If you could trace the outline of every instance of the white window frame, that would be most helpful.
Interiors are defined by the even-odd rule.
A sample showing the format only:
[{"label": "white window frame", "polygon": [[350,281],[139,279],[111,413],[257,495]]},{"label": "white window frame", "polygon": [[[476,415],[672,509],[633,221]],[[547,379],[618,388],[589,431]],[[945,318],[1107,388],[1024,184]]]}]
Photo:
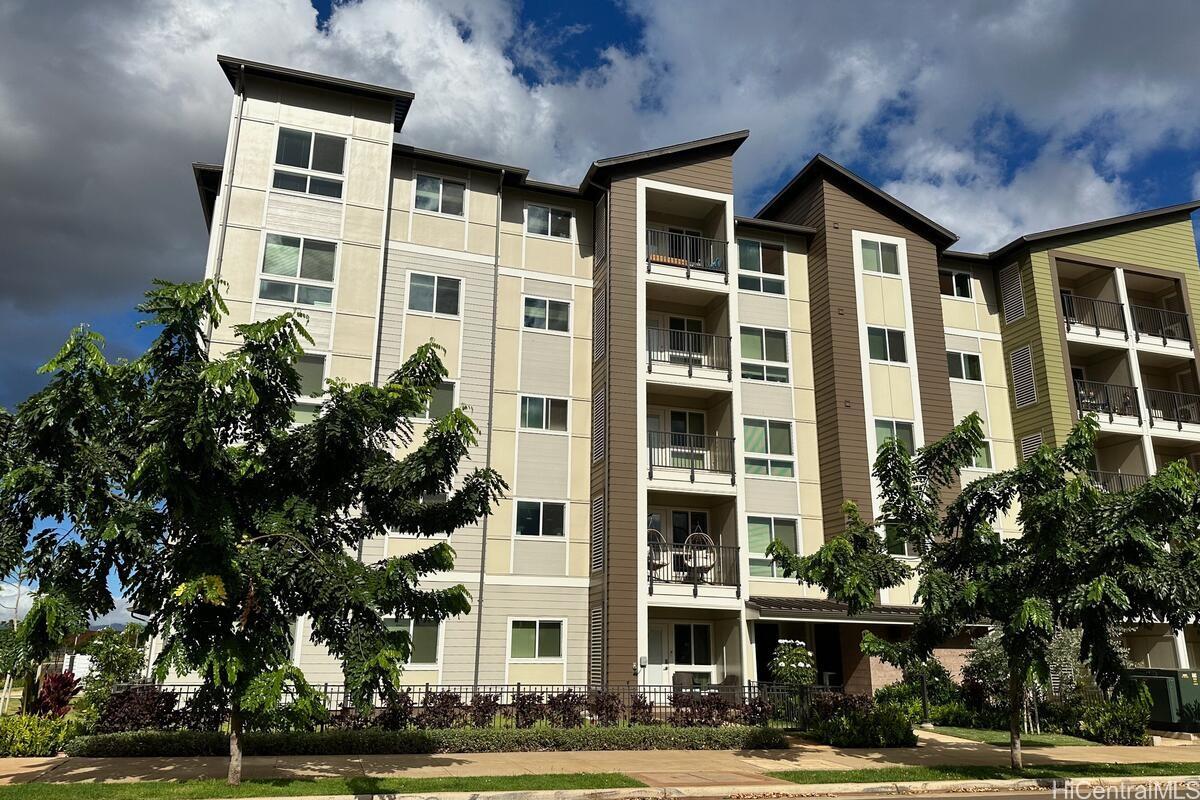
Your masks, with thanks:
[{"label": "white window frame", "polygon": [[[526,295],[522,296],[521,312],[522,324],[522,329],[563,336],[571,336],[573,331],[574,312],[573,301],[537,295]],[[525,325],[525,303],[530,300],[539,301],[547,304],[546,320],[547,326],[542,328]],[[567,329],[563,331],[556,330],[549,328],[549,303],[559,303],[567,306]]]},{"label": "white window frame", "polygon": [[[790,360],[792,348],[789,330],[762,326],[739,324],[738,328],[739,346],[739,373],[741,380],[745,380],[768,384],[791,385],[792,381]],[[763,342],[763,351],[765,356],[765,332],[784,333],[785,354],[786,358],[782,362],[770,360],[747,358],[744,353],[740,352],[740,338],[743,330],[753,330],[758,331],[762,334]],[[772,380],[765,377],[767,366],[779,366],[784,365],[787,371],[786,379],[781,381]],[[762,366],[764,370],[764,378],[750,378],[741,374],[741,368],[743,364]]]},{"label": "white window frame", "polygon": [[[670,641],[671,653],[671,665],[673,671],[686,672],[702,671],[705,667],[712,671],[719,661],[717,654],[717,644],[715,640],[714,627],[711,622],[699,621],[680,621],[671,623],[671,637]],[[675,642],[675,629],[681,626],[686,626],[692,629],[690,636],[693,654],[693,663],[685,664],[679,661],[679,655],[676,651]],[[694,631],[695,627],[704,627],[708,629],[709,635],[710,663],[704,664],[694,663],[695,645]]]},{"label": "white window frame", "polygon": [[[526,237],[559,242],[577,243],[577,223],[575,210],[569,207],[534,201],[526,201],[523,206],[523,213],[524,219],[523,230]],[[529,230],[529,208],[533,206],[545,208],[549,211],[558,211],[567,213],[570,217],[569,228],[569,236],[561,237],[550,234],[538,234]]]},{"label": "white window frame", "polygon": [[[469,217],[469,200],[471,189],[470,182],[467,178],[414,169],[412,181],[411,203],[410,207],[413,213],[439,217],[452,220],[465,222]],[[418,208],[416,204],[418,179],[423,177],[439,180],[439,210],[434,210]],[[464,188],[463,193],[463,211],[461,215],[448,213],[441,211],[444,194],[444,185],[446,181],[462,184]]]},{"label": "white window frame", "polygon": [[[513,500],[513,536],[516,541],[543,541],[564,542],[569,539],[569,521],[570,503],[565,500],[520,497]],[[518,529],[518,506],[522,503],[533,503],[538,505],[539,511],[539,530],[537,534],[529,534],[521,533]],[[552,535],[544,533],[544,510],[546,505],[557,505],[563,507],[563,533],[559,535]]]},{"label": "white window frame", "polygon": [[[405,313],[434,318],[461,320],[463,307],[465,303],[466,280],[458,276],[415,270],[408,270],[405,279]],[[412,308],[412,276],[419,276],[434,279],[433,310],[428,311]],[[452,314],[437,311],[437,295],[438,283],[443,280],[449,280],[458,281],[459,287],[458,301],[456,312]]]},{"label": "white window frame", "polygon": [[[443,379],[441,383],[450,385],[452,396],[452,409],[458,407],[459,387],[459,382],[455,380]],[[417,416],[413,417],[413,421],[431,422],[434,418],[430,415],[431,409],[427,406],[422,416]]]},{"label": "white window frame", "polygon": [[916,424],[914,420],[909,420],[877,416],[872,419],[871,428],[874,447],[871,452],[871,462],[873,463],[876,456],[882,443],[878,439],[876,432],[876,423],[881,422],[887,422],[892,424],[892,438],[898,438],[896,435],[896,424],[906,424],[912,429],[913,449],[908,455],[916,456],[916,450],[920,448],[917,438]]},{"label": "white window frame", "polygon": [[[276,126],[271,166],[271,179],[269,191],[280,192],[294,196],[314,198],[318,200],[339,203],[345,203],[347,170],[350,145],[350,138],[342,134],[281,125]],[[275,160],[278,156],[278,143],[284,129],[292,131],[310,134],[310,141],[308,162],[311,167],[303,168],[280,164]],[[317,134],[342,139],[344,143],[341,171],[337,173],[328,172],[311,168],[313,150],[315,146],[315,138]],[[278,188],[274,186],[275,174],[278,171],[300,175],[308,179],[314,177],[325,180],[337,180],[343,188],[339,197],[312,193],[307,189],[311,182],[306,180],[306,190],[302,191],[291,189]]]},{"label": "white window frame", "polygon": [[[796,555],[803,555],[804,547],[801,518],[791,515],[763,514],[748,512],[746,516],[748,530],[750,518],[770,520],[771,532],[771,542],[776,541],[775,529],[777,520],[789,521],[795,523],[796,537]],[[750,568],[749,559],[767,560],[765,553],[750,551],[748,539],[747,542],[748,559],[747,566],[749,580],[785,580],[791,582],[796,578],[785,578],[773,560],[771,564],[772,574],[768,576],[764,575],[754,575],[749,572]]]},{"label": "white window frame", "polygon": [[880,527],[879,534],[884,541],[885,551],[894,558],[902,559],[906,561],[915,561],[919,560],[919,555],[909,551],[912,546],[911,542],[904,542],[904,553],[893,553],[888,546],[887,541],[887,533],[888,523],[883,523]]},{"label": "white window frame", "polygon": [[[909,366],[912,362],[910,355],[908,330],[880,325],[866,325],[868,362],[873,364]],[[873,330],[883,331],[887,355],[887,359],[879,359],[870,355],[870,333]],[[904,361],[899,361],[892,358],[891,340],[889,334],[893,332],[899,333],[902,337],[904,342]]]},{"label": "white window frame", "polygon": [[[946,350],[948,356],[957,356],[960,363],[960,371],[964,377],[959,377],[949,376],[949,380],[963,383],[981,385],[985,383],[983,371],[983,365],[981,353],[966,351],[962,351]],[[978,362],[980,378],[977,380],[966,377],[967,373],[965,366],[967,356],[973,356]]]},{"label": "white window frame", "polygon": [[[789,297],[787,250],[783,243],[749,236],[736,236],[735,245],[739,251],[737,272],[739,280],[737,286],[738,290],[771,297]],[[758,271],[750,271],[742,269],[740,254],[740,245],[742,241],[752,242],[760,246],[760,267],[761,265],[761,249],[763,245],[779,248],[783,267],[783,274],[778,276]],[[761,281],[764,277],[782,284],[783,289],[781,293],[768,292],[761,289]],[[760,289],[749,289],[741,286],[740,279],[743,276],[759,279]]]},{"label": "white window frame", "polygon": [[972,463],[969,468],[970,469],[981,472],[994,472],[996,468],[995,465],[995,450],[991,439],[986,437],[983,441],[983,447],[988,451],[988,459],[991,465],[985,467],[976,465],[975,461],[977,455],[973,456]]},{"label": "white window frame", "polygon": [[[507,663],[526,664],[538,663],[555,664],[565,664],[566,659],[568,622],[565,617],[542,617],[520,616],[518,617],[509,617],[507,621],[506,654]],[[540,629],[543,624],[556,623],[560,624],[560,654],[556,657],[544,657],[538,654],[531,658],[512,656],[513,628],[515,622],[536,622],[535,637],[535,653],[537,652],[540,639]]]},{"label": "white window frame", "polygon": [[[410,618],[408,622],[408,632],[410,639],[410,652],[405,667],[417,670],[427,670],[440,669],[442,660],[442,647],[445,633],[443,621],[438,621],[431,623],[425,622],[421,624],[434,624],[437,629],[437,639],[433,662],[412,662],[412,638],[416,621]],[[391,621],[399,622],[400,618],[394,617],[388,617]]]},{"label": "white window frame", "polygon": [[[872,275],[890,279],[904,279],[906,271],[906,263],[905,246],[896,241],[894,237],[883,238],[879,235],[863,233],[859,235],[855,256],[859,261],[861,271],[864,276]],[[866,269],[865,261],[862,257],[862,245],[869,242],[880,246],[880,264],[882,269],[882,246],[886,244],[895,246],[897,250],[897,273],[889,273],[882,271],[874,271]]]},{"label": "white window frame", "polygon": [[953,276],[964,275],[968,278],[968,293],[966,296],[957,294],[957,281],[952,277],[952,284],[956,293],[949,295],[940,292],[941,298],[964,301],[974,301],[973,273],[968,270],[957,269],[953,268],[939,267],[939,284],[942,273],[947,273]]},{"label": "white window frame", "polygon": [[[517,406],[517,430],[522,431],[528,431],[563,436],[569,436],[571,432],[572,412],[570,398],[566,397],[549,395],[519,394]],[[546,427],[538,428],[524,426],[522,416],[522,401],[527,398],[532,399],[539,399],[543,401],[543,422],[549,424],[548,401],[553,400],[563,400],[566,404],[567,414],[565,430],[557,430]]]},{"label": "white window frame", "polygon": [[[321,405],[329,398],[326,384],[330,376],[330,367],[333,353],[327,352],[318,352],[306,351],[301,355],[309,357],[319,357],[323,358],[322,391],[321,395],[303,396],[298,396],[292,404],[307,406],[316,408],[318,417]],[[300,425],[305,423],[292,422],[293,425]]]},{"label": "white window frame", "polygon": [[[257,270],[254,287],[254,303],[262,303],[279,307],[301,309],[311,309],[327,312],[336,311],[338,295],[337,291],[343,247],[341,242],[318,237],[272,230],[263,230],[261,234]],[[301,239],[300,250],[298,254],[298,276],[292,277],[272,274],[264,272],[267,240],[268,236],[277,236]],[[261,283],[264,280],[331,290],[330,304],[326,306],[279,300],[261,297]],[[305,245],[309,240],[334,245],[334,273],[332,281],[321,281],[299,277],[299,270],[302,263]]]},{"label": "white window frame", "polygon": [[[746,478],[756,479],[767,479],[794,482],[797,478],[796,428],[793,420],[748,416],[743,416],[742,439],[743,461],[743,472]],[[745,422],[762,422],[767,424],[766,437],[766,443],[769,450],[765,453],[752,452],[746,449]],[[787,425],[789,434],[790,455],[784,456],[777,456],[770,452],[770,429],[771,423],[775,423]],[[791,461],[793,475],[789,476],[774,475],[770,473],[770,464],[774,461]],[[756,473],[750,473],[746,461],[751,459],[758,460],[766,460],[768,464],[768,472],[764,474]]]}]

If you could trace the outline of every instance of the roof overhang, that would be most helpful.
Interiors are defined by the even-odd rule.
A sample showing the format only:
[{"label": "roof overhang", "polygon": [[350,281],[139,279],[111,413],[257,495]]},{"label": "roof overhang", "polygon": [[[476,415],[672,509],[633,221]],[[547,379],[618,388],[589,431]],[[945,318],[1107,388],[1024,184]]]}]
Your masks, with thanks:
[{"label": "roof overhang", "polygon": [[394,131],[401,131],[415,95],[408,91],[317,74],[274,65],[246,60],[224,55],[217,55],[218,63],[235,91],[240,91],[242,76],[258,76],[311,87],[329,90],[392,103]]},{"label": "roof overhang", "polygon": [[789,235],[809,237],[816,233],[816,229],[810,226],[805,226],[751,217],[735,216],[735,227],[739,228],[750,229]]},{"label": "roof overhang", "polygon": [[847,605],[826,599],[754,596],[748,600],[747,606],[758,613],[760,619],[854,623],[899,624],[913,625],[919,617],[919,609],[911,606],[879,605],[852,617],[848,614]]},{"label": "roof overhang", "polygon": [[705,153],[718,157],[731,155],[749,138],[750,130],[741,130],[696,140],[598,160],[592,163],[580,184],[580,193],[586,192],[588,187],[612,174],[641,169],[649,169]]},{"label": "roof overhang", "polygon": [[211,231],[213,214],[217,195],[219,194],[223,170],[222,165],[199,162],[194,162],[192,166],[194,178],[200,198],[205,221],[206,228]]}]

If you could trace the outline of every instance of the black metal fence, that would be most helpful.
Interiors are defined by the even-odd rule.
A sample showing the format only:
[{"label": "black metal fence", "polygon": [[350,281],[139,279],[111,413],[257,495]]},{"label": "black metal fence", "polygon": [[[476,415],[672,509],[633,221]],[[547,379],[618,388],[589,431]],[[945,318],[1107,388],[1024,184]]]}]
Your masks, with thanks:
[{"label": "black metal fence", "polygon": [[693,270],[721,274],[728,280],[727,242],[720,240],[712,239],[692,234],[655,229],[651,229],[647,232],[647,270],[653,264],[684,267],[688,278]]},{"label": "black metal fence", "polygon": [[693,481],[697,472],[729,474],[732,480],[734,473],[734,450],[732,438],[698,434],[655,431],[649,431],[647,436],[649,452],[649,477],[653,479],[656,469],[686,470]]},{"label": "black metal fence", "polygon": [[1165,346],[1171,339],[1191,343],[1188,321],[1188,317],[1186,313],[1132,304],[1131,309],[1135,336],[1140,341],[1142,337],[1160,338]]},{"label": "black metal fence", "polygon": [[1120,332],[1128,336],[1124,311],[1121,303],[1112,301],[1082,296],[1063,292],[1061,298],[1064,319],[1068,332],[1076,327],[1092,328],[1098,336],[1102,329]]},{"label": "black metal fence", "polygon": [[1141,410],[1136,387],[1083,380],[1075,380],[1075,386],[1077,406],[1080,414],[1094,413],[1102,417],[1106,416],[1111,423],[1115,415],[1136,417],[1141,423]]},{"label": "black metal fence", "polygon": [[1146,389],[1145,393],[1150,425],[1154,426],[1161,423],[1173,423],[1180,431],[1184,423],[1200,423],[1200,395],[1155,389]]},{"label": "black metal fence", "polygon": [[705,333],[655,328],[648,328],[647,333],[647,342],[649,369],[652,373],[655,363],[685,366],[690,377],[694,368],[724,371],[730,381],[732,376],[730,352],[731,342],[730,337]]},{"label": "black metal fence", "polygon": [[683,584],[693,586],[693,596],[698,596],[699,586],[720,586],[737,587],[737,596],[741,597],[739,573],[739,547],[651,542],[648,546],[648,564],[649,592],[653,595],[655,583]]},{"label": "black metal fence", "polygon": [[[487,727],[528,727],[539,723],[570,728],[590,724],[674,724],[679,725],[745,723],[806,724],[814,697],[824,693],[841,693],[841,687],[810,686],[802,687],[757,682],[745,684],[722,684],[706,686],[634,685],[558,685],[516,684],[470,686],[429,684],[405,687],[391,703],[380,697],[373,698],[371,715],[360,716],[343,684],[317,684],[313,686],[324,698],[328,718],[317,727],[365,727],[388,718],[391,725],[433,728],[464,726]],[[113,694],[147,686],[175,695],[177,709],[183,709],[198,696],[200,686],[189,684],[138,684],[115,686]],[[294,691],[285,688],[284,703],[294,698]]]},{"label": "black metal fence", "polygon": [[1107,471],[1094,470],[1089,473],[1092,482],[1102,490],[1111,493],[1118,493],[1133,490],[1145,483],[1148,477],[1144,475]]}]

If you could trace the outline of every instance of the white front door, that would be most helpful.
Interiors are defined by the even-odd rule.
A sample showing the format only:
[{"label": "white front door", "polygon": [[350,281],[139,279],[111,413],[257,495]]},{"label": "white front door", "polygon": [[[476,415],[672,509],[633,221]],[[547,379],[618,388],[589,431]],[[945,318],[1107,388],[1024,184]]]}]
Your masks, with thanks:
[{"label": "white front door", "polygon": [[648,628],[648,662],[644,677],[644,684],[651,686],[665,686],[670,684],[667,660],[668,653],[667,638],[667,626],[660,624],[650,624]]}]

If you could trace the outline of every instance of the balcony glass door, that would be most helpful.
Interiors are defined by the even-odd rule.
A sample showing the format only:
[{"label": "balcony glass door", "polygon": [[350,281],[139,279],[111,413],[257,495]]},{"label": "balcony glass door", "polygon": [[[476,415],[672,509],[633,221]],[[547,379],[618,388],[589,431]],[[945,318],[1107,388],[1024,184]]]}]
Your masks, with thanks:
[{"label": "balcony glass door", "polygon": [[671,537],[672,544],[683,545],[690,534],[698,532],[706,534],[709,532],[708,523],[708,514],[704,511],[671,511],[672,524]]},{"label": "balcony glass door", "polygon": [[669,354],[670,363],[698,365],[702,364],[703,354],[703,320],[696,318],[673,316],[668,318]]},{"label": "balcony glass door", "polygon": [[705,416],[703,412],[685,411],[670,411],[671,466],[687,469],[702,469],[704,465],[704,449]]}]

